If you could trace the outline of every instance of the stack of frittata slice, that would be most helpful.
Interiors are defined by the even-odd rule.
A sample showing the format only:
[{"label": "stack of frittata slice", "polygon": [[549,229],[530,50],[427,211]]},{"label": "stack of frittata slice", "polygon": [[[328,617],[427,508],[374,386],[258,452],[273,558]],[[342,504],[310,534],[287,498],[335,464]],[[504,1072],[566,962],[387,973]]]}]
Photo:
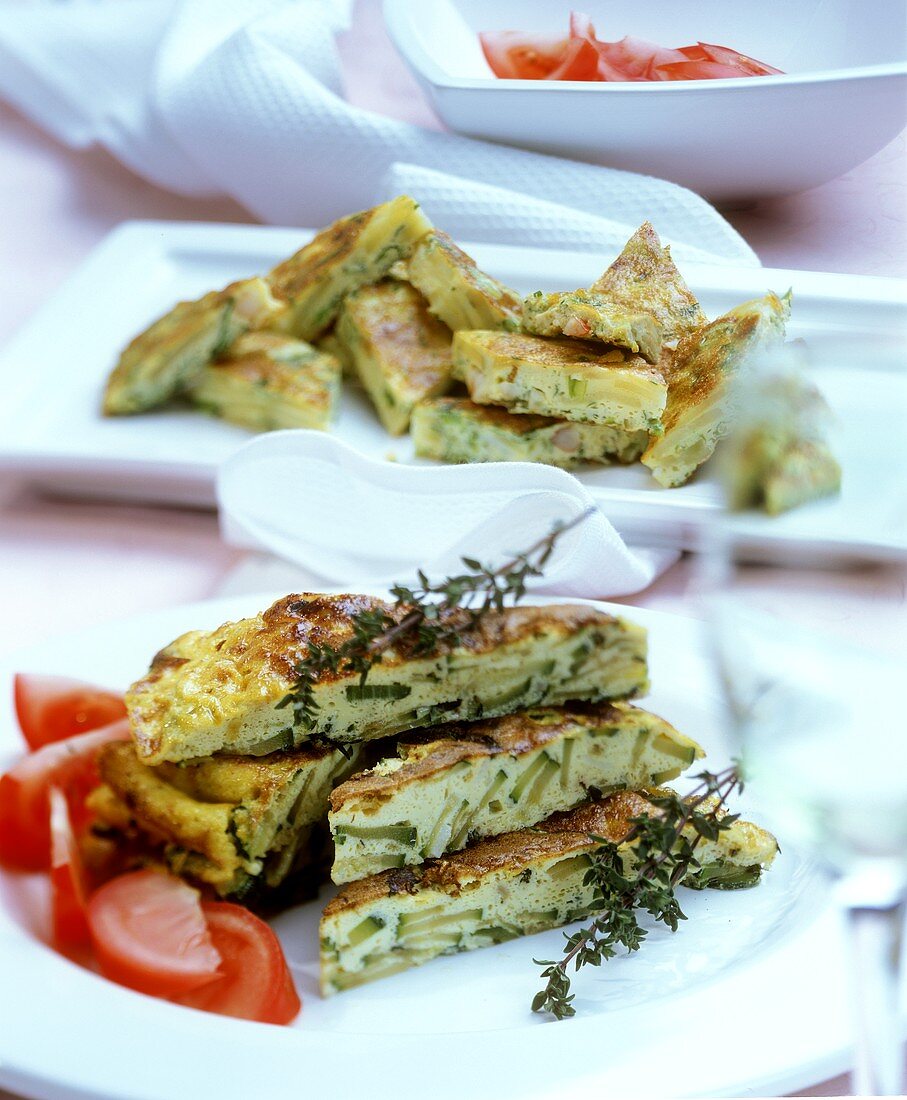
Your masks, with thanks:
[{"label": "stack of frittata slice", "polygon": [[[619,843],[648,804],[646,793],[681,774],[703,751],[663,719],[625,701],[647,690],[646,632],[632,623],[585,605],[524,606],[488,612],[476,623],[466,610],[444,613],[445,638],[428,651],[404,631],[366,676],[325,665],[301,696],[299,665],[314,651],[337,650],[354,635],[357,614],[382,614],[400,622],[407,610],[366,596],[297,595],[283,599],[256,617],[181,636],[155,656],[148,673],[126,693],[134,740],[107,746],[99,761],[104,784],[92,799],[100,833],[126,839],[222,896],[263,903],[317,886],[327,869],[340,890],[323,911],[321,940],[322,988],[328,994],[448,954],[560,925],[588,914],[593,897],[584,876],[598,836]],[[757,827],[737,821],[702,853],[701,884],[748,884],[774,856],[774,840]]]},{"label": "stack of frittata slice", "polygon": [[[571,469],[583,463],[644,463],[663,487],[682,485],[711,455],[732,421],[732,383],[747,365],[783,342],[789,301],[770,293],[709,322],[650,223],[643,223],[608,269],[587,289],[520,296],[484,272],[447,234],[435,228],[412,197],[404,196],[340,219],[262,277],[246,278],[191,302],[181,302],[126,346],[107,382],[103,408],[107,416],[146,412],[176,399],[257,432],[283,428],[329,429],[338,414],[343,378],[359,380],[385,430],[396,436],[411,431],[416,456],[448,462],[531,461]],[[788,430],[789,445],[767,465],[746,500],[776,511],[837,490],[841,473],[822,435],[822,398],[815,394]]]}]

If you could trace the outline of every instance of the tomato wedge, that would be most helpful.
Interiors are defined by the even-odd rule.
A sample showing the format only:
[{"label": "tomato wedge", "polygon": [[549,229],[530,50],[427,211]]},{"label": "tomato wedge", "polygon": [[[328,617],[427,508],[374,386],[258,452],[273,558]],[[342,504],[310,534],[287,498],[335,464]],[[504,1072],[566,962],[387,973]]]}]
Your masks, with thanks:
[{"label": "tomato wedge", "polygon": [[20,674],[14,677],[14,701],[19,726],[30,749],[34,750],[52,742],[58,741],[108,725],[126,716],[126,708],[121,696],[78,680],[54,676]]},{"label": "tomato wedge", "polygon": [[288,1024],[299,1014],[301,1003],[277,936],[266,923],[241,906],[229,902],[206,902],[201,903],[214,945],[222,957],[221,976],[214,981],[192,992],[175,998],[182,1005],[220,1014],[263,1023]]},{"label": "tomato wedge", "polygon": [[594,45],[584,39],[574,38],[566,45],[562,62],[545,78],[549,80],[565,80],[594,81],[599,79],[599,55]]},{"label": "tomato wedge", "polygon": [[51,843],[52,937],[55,948],[66,954],[77,948],[88,947],[91,942],[86,911],[86,895],[83,871],[66,797],[60,787],[52,786],[49,791]]},{"label": "tomato wedge", "polygon": [[123,720],[105,727],[45,746],[27,756],[0,778],[0,863],[19,870],[46,870],[50,865],[50,814],[49,791],[51,785],[59,786],[66,793],[76,819],[81,813],[85,797],[100,782],[95,761],[98,749],[109,741],[129,739],[129,721]]},{"label": "tomato wedge", "polygon": [[166,997],[186,992],[217,979],[221,957],[214,945],[201,907],[199,892],[178,878],[165,872],[145,869],[121,875],[104,884],[90,897],[87,913],[92,942],[102,973],[113,981],[147,994]]},{"label": "tomato wedge", "polygon": [[563,37],[524,34],[519,31],[482,32],[479,37],[483,52],[489,65],[497,77],[508,79],[545,79],[558,66],[562,63],[567,46],[567,40]]},{"label": "tomato wedge", "polygon": [[704,53],[707,59],[717,64],[725,65],[738,71],[738,75],[781,75],[782,71],[746,55],[723,46],[699,42],[698,45]]}]

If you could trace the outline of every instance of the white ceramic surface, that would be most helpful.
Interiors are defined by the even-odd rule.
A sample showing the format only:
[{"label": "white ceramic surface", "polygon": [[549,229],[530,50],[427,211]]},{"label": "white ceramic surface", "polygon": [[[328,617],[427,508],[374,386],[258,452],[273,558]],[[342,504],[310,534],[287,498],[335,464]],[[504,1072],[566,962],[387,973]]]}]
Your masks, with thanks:
[{"label": "white ceramic surface", "polygon": [[[308,239],[308,231],[258,227],[129,222],[109,236],[74,276],[0,353],[5,400],[0,410],[0,470],[60,493],[211,506],[217,465],[250,435],[246,431],[186,409],[119,419],[103,419],[98,411],[104,381],[118,351],[133,334],[177,301],[266,268]],[[769,289],[795,291],[791,335],[807,338],[817,364],[816,379],[840,417],[834,439],[845,470],[843,495],[773,518],[753,513],[740,517],[741,534],[756,552],[776,556],[891,558],[907,551],[907,517],[902,486],[884,479],[907,464],[907,434],[879,431],[880,419],[907,415],[907,368],[899,358],[887,375],[877,369],[880,355],[902,346],[907,334],[907,306],[903,282],[889,279],[753,268],[684,265],[685,273],[711,316]],[[720,503],[719,489],[707,467],[682,489],[664,490],[639,466],[586,468],[577,475],[621,533],[641,541],[690,548]],[[614,257],[469,243],[468,248],[483,267],[521,291],[587,286]],[[364,396],[347,386],[335,434],[372,459],[415,462],[410,439],[387,436]]]},{"label": "white ceramic surface", "polygon": [[395,43],[449,128],[469,135],[662,177],[680,183],[715,201],[738,202],[799,191],[837,177],[881,149],[907,125],[907,10],[901,0],[805,0],[792,4],[783,0],[680,0],[642,5],[635,0],[592,0],[579,6],[592,16],[599,37],[612,41],[628,34],[675,48],[698,40],[730,46],[784,70],[786,75],[752,79],[641,83],[600,83],[500,80],[493,75],[482,54],[476,33],[509,29],[565,34],[570,5],[545,0],[444,0],[421,5],[407,0],[384,0],[385,18]]},{"label": "white ceramic surface", "polygon": [[[792,1090],[840,1071],[846,1065],[849,1028],[842,980],[840,928],[820,878],[781,837],[784,852],[757,891],[682,893],[689,918],[675,935],[656,928],[642,951],[580,975],[577,985],[579,1017],[566,1023],[545,1022],[527,1009],[538,982],[533,957],[550,957],[563,940],[557,931],[429,964],[422,968],[324,1001],[316,994],[317,905],[309,902],[275,920],[304,1000],[303,1014],[291,1029],[272,1028],[196,1013],[119,988],[57,956],[41,941],[46,892],[42,877],[0,874],[0,1085],[37,1097],[233,1098],[360,1095],[366,1078],[370,1100],[422,1096],[427,1081],[437,1100],[467,1095],[519,1100],[570,1095],[761,1095]],[[68,674],[122,689],[161,645],[188,628],[205,628],[262,609],[278,594],[270,593],[186,606],[84,631],[8,658],[0,668],[0,681],[7,685],[16,669]],[[715,698],[697,622],[655,612],[610,606],[649,628],[653,692],[645,704],[693,734],[707,748],[709,766],[721,767],[730,753],[717,724]],[[19,751],[10,702],[5,699],[0,716],[0,770]],[[760,820],[759,809],[743,801],[739,808]]]}]

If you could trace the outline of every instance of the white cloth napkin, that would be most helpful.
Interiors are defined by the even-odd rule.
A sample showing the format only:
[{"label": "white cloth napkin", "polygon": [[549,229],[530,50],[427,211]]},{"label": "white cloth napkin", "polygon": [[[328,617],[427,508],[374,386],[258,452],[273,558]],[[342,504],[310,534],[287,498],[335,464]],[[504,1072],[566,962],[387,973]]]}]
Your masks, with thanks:
[{"label": "white cloth napkin", "polygon": [[160,185],[187,194],[229,194],[266,222],[316,226],[404,190],[416,195],[435,222],[459,238],[614,253],[643,220],[651,220],[679,260],[755,264],[759,261],[739,235],[701,197],[665,181],[427,130],[350,105],[343,99],[341,74],[334,38],[350,16],[347,0],[67,0],[0,0],[0,94],[62,141],[78,148],[100,143],[137,173]]},{"label": "white cloth napkin", "polygon": [[620,596],[641,590],[680,556],[673,550],[629,549],[577,479],[557,468],[526,463],[501,463],[460,466],[413,466],[370,460],[333,436],[313,431],[284,431],[258,436],[229,457],[218,472],[217,491],[223,536],[231,543],[246,548],[268,551],[318,577],[342,584],[411,582],[419,568],[436,578],[462,571],[463,556],[499,566],[549,533],[556,522],[569,522],[591,508],[593,514],[560,538],[542,576],[530,583],[534,591],[584,597]]}]

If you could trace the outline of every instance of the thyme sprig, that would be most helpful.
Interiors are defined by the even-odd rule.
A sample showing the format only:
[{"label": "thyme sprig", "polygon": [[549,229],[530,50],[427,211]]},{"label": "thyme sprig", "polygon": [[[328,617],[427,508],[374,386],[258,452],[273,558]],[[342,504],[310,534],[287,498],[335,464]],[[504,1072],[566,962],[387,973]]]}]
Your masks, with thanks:
[{"label": "thyme sprig", "polygon": [[[366,682],[369,672],[395,644],[406,641],[416,657],[436,653],[443,645],[457,641],[465,632],[475,628],[490,610],[503,610],[508,602],[517,603],[525,594],[529,578],[540,576],[559,539],[594,513],[591,508],[570,521],[555,524],[551,532],[501,566],[488,566],[473,558],[462,558],[464,572],[433,583],[421,569],[417,574],[418,584],[412,588],[397,584],[390,589],[394,599],[393,608],[381,607],[362,610],[351,617],[352,636],[337,647],[309,642],[305,656],[295,663],[293,689],[277,704],[278,708],[292,707],[293,725],[309,731],[316,727],[318,707],[314,689],[322,674],[358,674],[360,685]],[[450,615],[454,610],[466,611],[467,618]]]},{"label": "thyme sprig", "polygon": [[689,874],[701,868],[694,853],[702,840],[716,840],[720,832],[729,828],[740,816],[723,812],[723,803],[732,792],[742,790],[742,782],[735,766],[716,774],[705,770],[697,776],[698,786],[685,798],[671,791],[647,797],[659,812],[631,818],[632,828],[620,844],[629,844],[633,853],[626,860],[617,844],[595,835],[590,838],[600,846],[591,853],[591,865],[583,881],[594,888],[591,909],[598,913],[586,928],[574,933],[564,933],[567,948],[561,960],[533,960],[541,967],[545,985],[532,1000],[532,1009],[562,1019],[576,1015],[568,970],[572,963],[575,972],[587,965],[598,966],[618,953],[619,946],[630,952],[638,950],[648,933],[639,923],[638,914],[645,911],[675,932],[680,921],[686,919],[675,894],[675,888]]}]

